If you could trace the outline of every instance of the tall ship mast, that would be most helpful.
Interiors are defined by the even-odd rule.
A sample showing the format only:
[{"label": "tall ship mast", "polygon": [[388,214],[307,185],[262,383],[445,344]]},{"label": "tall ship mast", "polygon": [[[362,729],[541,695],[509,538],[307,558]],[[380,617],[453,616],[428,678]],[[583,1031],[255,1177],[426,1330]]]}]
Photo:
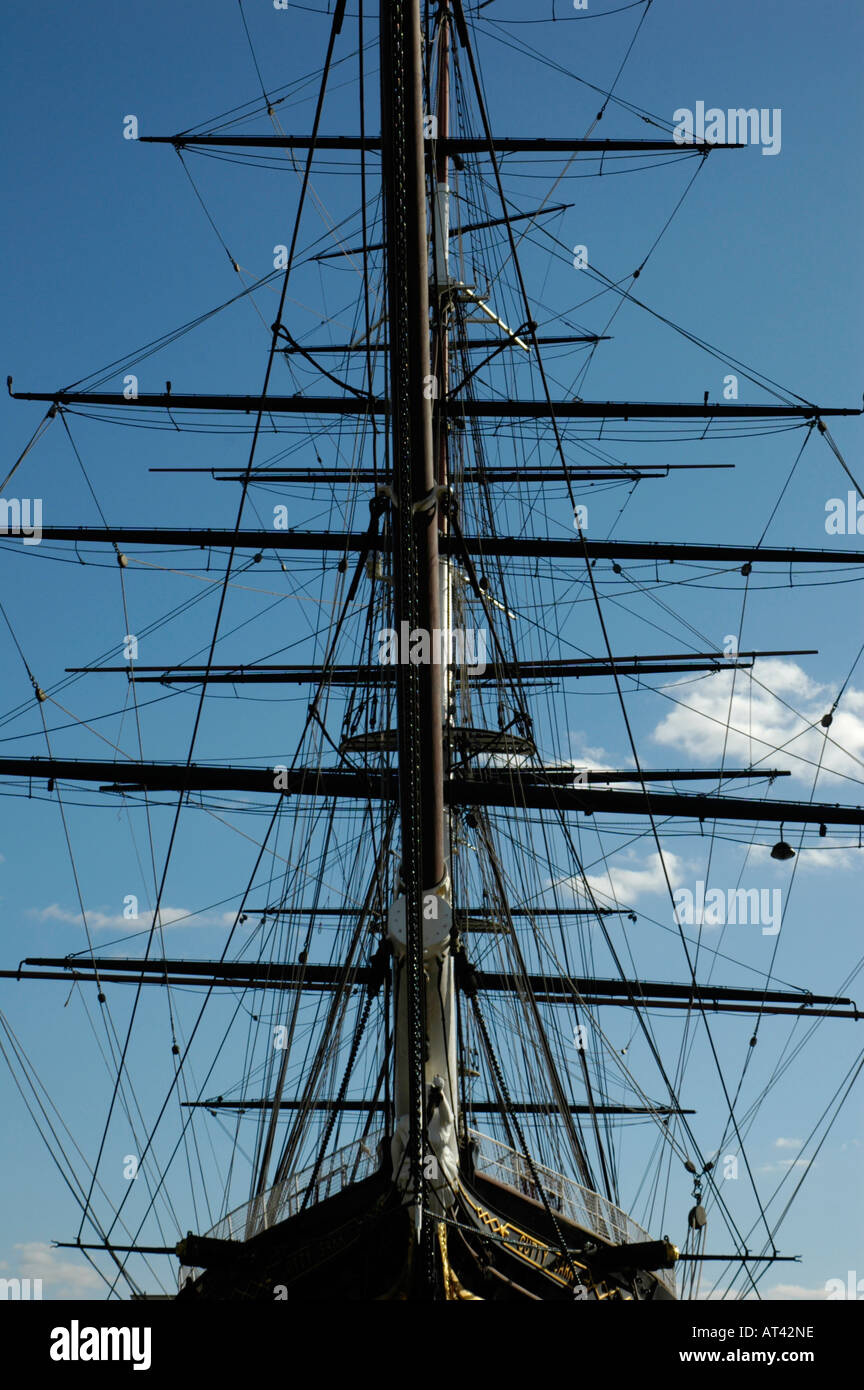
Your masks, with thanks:
[{"label": "tall ship mast", "polygon": [[[81,1213],[65,1245],[89,1256],[112,1297],[172,1296],[182,1301],[663,1301],[701,1296],[703,1278],[750,1297],[785,1253],[747,1153],[747,1133],[775,1075],[751,1092],[748,1072],[759,1040],[778,1026],[848,1028],[860,1018],[849,980],[789,980],[766,955],[744,966],[710,931],[752,911],[755,939],[775,940],[777,875],[809,850],[858,848],[864,815],[842,735],[825,755],[843,790],[787,796],[788,750],[743,733],[735,682],[813,654],[813,642],[749,644],[743,630],[711,642],[674,610],[673,577],[732,576],[740,600],[763,575],[861,573],[858,542],[804,547],[758,541],[695,542],[681,534],[632,540],[596,533],[588,514],[605,488],[646,489],[680,470],[719,490],[739,439],[787,427],[845,463],[831,432],[834,417],[861,415],[857,404],[807,402],[742,371],[758,398],[709,391],[699,400],[591,399],[583,372],[564,390],[565,360],[589,363],[610,339],[613,314],[592,331],[568,318],[560,332],[524,268],[532,239],[589,269],[588,252],[548,233],[560,179],[546,177],[540,197],[507,192],[512,160],[609,163],[733,160],[745,133],[654,125],[647,136],[497,134],[487,104],[473,19],[460,0],[385,0],[350,13],[336,0],[309,128],[293,135],[265,89],[267,132],[256,129],[261,103],[191,132],[132,136],[189,160],[203,155],[292,170],[298,197],[290,233],[276,251],[263,381],[252,393],[193,390],[177,379],[154,392],[134,357],[64,390],[8,386],[15,400],[42,402],[42,431],[65,429],[78,460],[77,417],[243,431],[239,463],[166,467],[233,484],[239,498],[226,525],[41,524],[39,546],[115,565],[121,586],[126,645],[82,662],[65,649],[56,672],[15,639],[48,744],[1,754],[0,783],[40,795],[22,811],[32,835],[54,802],[75,869],[75,805],[118,807],[146,840],[134,939],[100,947],[76,872],[85,947],[4,962],[9,1017],[26,989],[52,1008],[63,983],[106,1029],[107,1109],[79,1156],[52,1149]],[[243,835],[246,873],[220,902],[218,950],[173,950],[176,860],[210,855],[192,816]],[[634,694],[658,690],[679,703],[711,683],[725,699],[725,743],[707,765],[660,767],[647,759]],[[161,621],[136,637],[136,556],[170,574],[204,569],[213,612],[202,638],[178,607],[180,660],[159,653]],[[52,733],[65,682],[128,691],[128,723],[116,737],[76,715],[84,740],[67,756]],[[572,750],[569,701],[601,687],[616,717],[620,766]],[[360,199],[325,240],[303,240],[321,159],[351,171]],[[312,263],[321,276],[352,266],[360,293],[310,331],[299,329],[298,267]],[[294,586],[317,606],[308,626],[243,647],[259,603]],[[625,883],[635,843],[664,897],[655,969]],[[152,695],[184,702],[185,755],[143,755]],[[327,105],[346,54],[359,61],[359,127],[330,134]],[[292,733],[279,759],[257,756],[254,699],[284,701]],[[638,597],[658,638],[654,649],[621,650],[617,607]],[[758,884],[728,877],[726,838],[753,850]],[[4,1050],[13,1075],[41,1093],[15,1026]],[[106,1171],[118,1131],[126,1135],[134,1170],[121,1186]],[[683,876],[678,834],[710,850],[701,870]],[[24,514],[9,520],[4,548],[35,539]],[[136,1038],[171,1037],[150,1073]],[[711,1072],[715,1110],[704,1116],[699,1097]],[[261,743],[276,729],[272,706],[261,710]],[[826,745],[843,693],[820,722]],[[675,439],[688,441],[686,462],[668,463]],[[690,460],[723,439],[724,459]],[[377,66],[380,124],[369,128]],[[639,304],[639,266],[622,297]],[[688,1092],[684,1064],[694,1059],[700,1083]],[[749,1206],[730,1195],[730,1162]]]}]

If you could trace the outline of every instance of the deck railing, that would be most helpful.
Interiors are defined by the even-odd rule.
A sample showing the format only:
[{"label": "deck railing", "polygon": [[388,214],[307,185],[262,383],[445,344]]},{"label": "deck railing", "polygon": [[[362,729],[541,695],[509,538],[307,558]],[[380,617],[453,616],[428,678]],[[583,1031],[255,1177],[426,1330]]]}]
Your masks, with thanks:
[{"label": "deck railing", "polygon": [[[532,1165],[550,1206],[567,1220],[612,1244],[635,1243],[652,1239],[635,1221],[605,1197],[536,1162]],[[299,1212],[313,1176],[313,1164],[231,1211],[206,1233],[208,1238],[245,1241]],[[321,1164],[306,1205],[313,1205],[372,1174],[378,1167],[378,1148],[384,1135],[383,1131],[355,1140],[327,1157]],[[475,1170],[541,1202],[541,1196],[524,1156],[500,1141],[472,1129],[468,1132],[475,1145]],[[675,1283],[673,1271],[657,1271],[657,1278],[674,1294]],[[189,1277],[196,1278],[202,1271],[182,1266],[178,1282],[181,1288]]]},{"label": "deck railing", "polygon": [[[611,1244],[640,1243],[653,1239],[630,1216],[602,1195],[584,1187],[574,1180],[534,1162],[533,1167],[552,1210],[559,1212],[564,1218]],[[501,1182],[538,1201],[542,1198],[524,1156],[501,1142],[471,1129],[468,1134],[475,1143],[475,1167],[478,1172]],[[674,1295],[675,1289],[674,1272],[659,1270],[655,1275]]]},{"label": "deck railing", "polygon": [[[534,1161],[533,1168],[552,1209],[574,1223],[611,1243],[622,1243],[649,1239],[645,1232],[622,1211],[599,1194]],[[469,1132],[476,1145],[475,1166],[478,1172],[502,1182],[537,1201],[542,1199],[524,1155],[497,1140],[473,1130]]]},{"label": "deck railing", "polygon": [[[314,1173],[312,1164],[228,1213],[206,1233],[207,1238],[240,1241],[248,1240],[300,1211]],[[379,1167],[378,1148],[383,1135],[382,1131],[353,1141],[325,1158],[316,1176],[306,1206],[312,1206],[339,1192],[344,1188],[371,1175]],[[178,1284],[181,1289],[191,1275],[194,1280],[203,1271],[181,1265]]]}]

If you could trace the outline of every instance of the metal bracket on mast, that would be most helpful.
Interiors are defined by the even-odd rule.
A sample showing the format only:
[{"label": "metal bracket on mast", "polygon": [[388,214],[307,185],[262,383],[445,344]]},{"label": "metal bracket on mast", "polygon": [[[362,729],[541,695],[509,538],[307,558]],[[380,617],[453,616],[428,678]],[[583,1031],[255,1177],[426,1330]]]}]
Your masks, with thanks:
[{"label": "metal bracket on mast", "polygon": [[[531,352],[531,347],[496,314],[488,306],[487,300],[479,295],[473,288],[458,281],[450,281],[450,289],[460,300],[474,304],[486,318],[498,325],[507,336],[509,340],[527,352]],[[465,322],[475,322],[479,320],[469,318]]]}]

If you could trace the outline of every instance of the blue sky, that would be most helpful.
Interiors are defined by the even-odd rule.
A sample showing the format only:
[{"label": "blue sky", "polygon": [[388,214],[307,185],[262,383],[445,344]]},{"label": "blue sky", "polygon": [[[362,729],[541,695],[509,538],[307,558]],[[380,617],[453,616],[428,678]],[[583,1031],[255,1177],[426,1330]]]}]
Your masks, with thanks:
[{"label": "blue sky", "polygon": [[[137,114],[142,134],[173,134],[261,95],[234,0],[191,6],[118,7],[95,0],[77,11],[53,2],[8,14],[4,358],[18,390],[49,390],[80,379],[238,293],[237,277],[172,149],[123,140],[122,118]],[[810,401],[850,407],[861,404],[861,12],[848,3],[654,0],[615,93],[668,124],[681,106],[780,108],[783,151],[772,159],[755,148],[711,155],[640,276],[634,293],[654,310]],[[617,302],[567,264],[566,248],[587,244],[591,266],[619,282],[641,264],[696,169],[693,159],[617,177],[566,179],[549,193],[560,164],[511,167],[508,192],[526,210],[548,198],[575,206],[544,221],[563,255],[550,262],[548,238],[523,242],[525,274],[542,324],[558,313],[601,333]],[[583,135],[600,100],[574,74],[605,89],[614,78],[643,9],[599,18],[608,1],[576,19],[562,0],[531,7],[495,0],[475,31],[493,125],[502,134]],[[621,461],[736,463],[735,473],[682,473],[628,495],[619,489],[588,497],[590,536],[755,542],[770,518],[803,439],[800,433],[694,445],[611,440],[605,446]],[[751,731],[727,749],[743,767],[759,735],[780,744],[832,703],[862,641],[859,581],[790,590],[785,573],[771,570],[747,594],[742,647],[820,650],[762,672],[769,691],[736,688],[736,722]],[[148,468],[245,464],[248,437],[134,430],[74,417],[69,425],[105,517],[132,525],[231,525],[233,488]],[[46,687],[121,644],[125,629],[114,559],[98,567],[4,543],[2,601],[37,679]],[[84,946],[57,805],[6,799],[0,852],[6,967],[27,955],[61,955]],[[826,1280],[861,1266],[860,1090],[831,1132],[778,1243],[808,1259],[763,1281],[779,1297],[818,1296]],[[102,1296],[103,1285],[83,1261],[47,1251],[47,1241],[73,1238],[77,1215],[4,1072],[0,1092],[16,1136],[5,1153],[3,1272],[45,1274],[46,1296]],[[777,978],[830,994],[856,965],[861,872],[853,835],[839,836],[831,855],[800,854],[777,964]],[[633,304],[622,307],[580,390],[588,398],[717,399],[727,368]],[[297,208],[294,175],[196,157],[187,166],[246,283],[268,274]],[[95,1078],[93,1108],[103,1115],[106,1073],[94,1071],[94,1041],[64,1013],[65,986],[3,984],[0,1004],[91,1157],[95,1131],[79,1078]],[[258,390],[268,334],[246,301],[141,364],[140,390]],[[329,590],[318,558],[301,557],[285,576],[264,565],[232,592],[228,611],[221,660],[248,659],[306,638]],[[766,1102],[749,1152],[770,1188],[858,1051],[853,1024],[825,1025]],[[249,844],[225,825],[193,823],[185,827],[164,904],[201,913],[197,926],[172,928],[175,954],[219,953],[230,892],[249,870]],[[94,809],[92,795],[71,822],[84,893],[100,945],[125,936],[113,926],[126,894],[140,892],[139,852],[120,810]],[[687,692],[687,708],[668,696],[629,699],[644,765],[714,764],[723,751],[705,720],[730,708],[723,677]],[[291,748],[303,700],[244,706],[240,729],[233,702],[209,703],[195,757],[274,761]],[[247,22],[268,90],[302,77],[320,63],[329,23],[309,6],[278,12],[264,0],[246,0]],[[811,439],[766,533],[777,545],[826,546],[825,503],[852,487],[823,440]],[[99,514],[62,428],[56,421],[3,495],[43,497],[45,524],[99,524]],[[135,748],[121,677],[76,684],[49,708],[54,753],[110,758],[107,744],[64,723],[97,715],[104,738]],[[291,331],[318,341],[350,332],[357,285],[349,270],[301,265],[291,287]],[[566,756],[625,767],[630,752],[606,682],[561,700]],[[128,578],[135,630],[206,589],[176,554]],[[686,621],[718,643],[742,621],[742,587],[694,585],[674,592],[676,642]],[[657,606],[606,586],[613,645],[621,651],[674,650]],[[654,922],[670,920],[650,847],[644,840],[618,854],[616,891]],[[184,757],[196,702],[188,693],[146,708],[147,745],[153,757]],[[142,661],[191,660],[209,634],[213,595],[142,647]],[[155,1010],[147,1018],[136,1080],[145,1115],[162,1101],[170,1043]],[[837,717],[836,741],[864,756],[864,674],[858,667]],[[337,69],[322,129],[348,132],[356,122],[356,63]],[[0,726],[3,756],[45,753],[36,702]],[[834,750],[814,798],[860,803],[860,766]],[[0,397],[7,471],[44,411]],[[561,606],[562,631],[578,650],[601,650],[583,595],[573,587]],[[322,178],[322,199],[355,245],[359,192],[346,178]],[[731,980],[767,967],[772,941],[729,928],[723,947],[741,963]],[[2,632],[4,713],[28,701],[31,685],[6,628]],[[633,944],[655,978],[678,978],[681,955],[658,933]],[[812,771],[792,755],[817,756],[811,735],[766,762],[792,768],[790,797],[813,795]],[[551,488],[535,520],[542,534],[573,534],[564,496]],[[704,848],[692,840],[667,842],[683,883],[704,874]],[[595,134],[635,136],[659,133],[612,104]],[[280,110],[284,130],[309,131],[314,81]],[[757,854],[744,866],[745,882],[787,888],[790,873]],[[340,525],[335,504],[306,495],[295,504],[301,525]],[[743,1024],[718,1020],[716,1031],[733,1076],[747,1040]],[[831,425],[852,472],[860,478],[860,421]],[[129,1141],[117,1131],[107,1164],[114,1194]],[[549,376],[566,394],[579,367],[557,355]],[[721,880],[741,872],[741,846],[720,846]],[[350,434],[319,446],[326,463],[350,457]],[[300,248],[325,235],[319,212],[310,206]],[[690,1104],[709,1083],[706,1059],[697,1056]],[[512,44],[528,43],[571,75],[530,60]],[[513,497],[502,505],[501,530],[522,516]],[[519,314],[509,283],[495,306]],[[269,289],[257,298],[267,323],[276,303]],[[356,45],[350,18],[340,56]],[[271,495],[254,498],[266,525]],[[767,399],[742,382],[741,399]],[[264,438],[262,461],[282,445]]]}]

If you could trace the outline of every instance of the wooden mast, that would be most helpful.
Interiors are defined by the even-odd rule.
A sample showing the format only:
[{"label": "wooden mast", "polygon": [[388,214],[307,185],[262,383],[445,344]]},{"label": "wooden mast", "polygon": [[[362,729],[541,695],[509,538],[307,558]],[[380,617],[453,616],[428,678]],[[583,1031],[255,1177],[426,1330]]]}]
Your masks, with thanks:
[{"label": "wooden mast", "polygon": [[[380,11],[380,55],[384,221],[390,353],[391,442],[394,624],[401,641],[402,633],[426,634],[427,652],[433,631],[440,629],[438,579],[438,509],[432,435],[429,354],[428,252],[419,0],[382,0]],[[402,950],[395,949],[397,1008],[397,1131],[406,1129],[402,1179],[411,1196],[416,1249],[425,1253],[415,1265],[420,1287],[431,1291],[431,1234],[427,1214],[426,1130],[426,1012],[424,958],[424,896],[440,887],[445,877],[443,834],[444,818],[440,665],[430,660],[410,662],[403,648],[396,673],[400,811],[404,921]]]}]

